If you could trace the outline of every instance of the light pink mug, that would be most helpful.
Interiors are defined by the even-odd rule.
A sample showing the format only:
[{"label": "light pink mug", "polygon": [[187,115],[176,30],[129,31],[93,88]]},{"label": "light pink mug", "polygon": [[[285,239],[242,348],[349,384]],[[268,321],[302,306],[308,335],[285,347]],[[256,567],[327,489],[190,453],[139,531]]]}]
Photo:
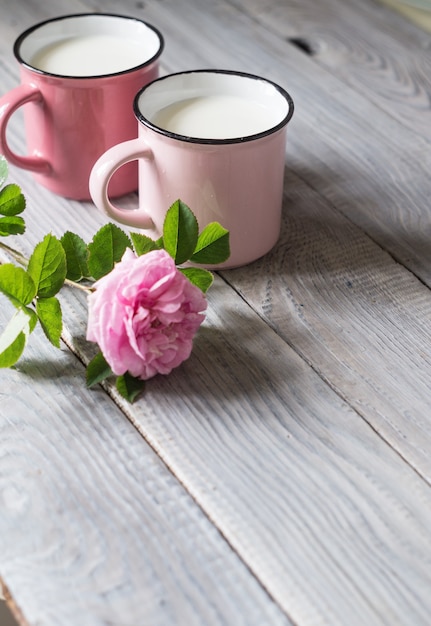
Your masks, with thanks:
[{"label": "light pink mug", "polygon": [[[154,81],[140,90],[134,99],[134,111],[139,124],[139,135],[137,139],[122,143],[110,149],[96,162],[90,177],[90,191],[95,205],[118,222],[145,230],[154,238],[160,236],[166,211],[178,198],[188,205],[197,217],[201,229],[210,222],[217,221],[230,231],[231,256],[227,262],[217,267],[233,267],[246,264],[262,256],[272,248],[278,239],[280,231],[287,125],[293,113],[293,101],[285,90],[273,82],[250,74],[221,70],[197,70],[168,75]],[[123,164],[139,159],[139,207],[133,210],[117,207],[110,201],[108,185],[111,177]]]},{"label": "light pink mug", "polygon": [[[158,77],[158,59],[164,47],[163,37],[156,28],[138,19],[119,15],[85,13],[58,17],[35,25],[20,35],[14,44],[14,53],[21,70],[21,84],[0,99],[0,151],[10,163],[32,172],[38,182],[53,192],[66,197],[82,200],[90,198],[88,183],[91,169],[98,157],[114,144],[137,137],[137,126],[132,106],[137,90]],[[18,155],[8,146],[7,129],[11,115],[23,106],[28,156]],[[138,185],[137,164],[131,164],[115,176],[111,183],[110,194],[117,196],[136,190]]]}]

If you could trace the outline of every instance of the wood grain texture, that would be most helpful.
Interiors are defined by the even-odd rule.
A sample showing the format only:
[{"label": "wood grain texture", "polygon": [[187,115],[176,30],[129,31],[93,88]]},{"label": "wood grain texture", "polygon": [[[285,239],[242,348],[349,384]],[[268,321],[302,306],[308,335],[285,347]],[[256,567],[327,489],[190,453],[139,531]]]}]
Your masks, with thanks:
[{"label": "wood grain texture", "polygon": [[[244,624],[282,623],[288,619],[299,626],[429,625],[431,573],[429,432],[430,344],[429,246],[429,144],[338,72],[304,53],[285,39],[319,27],[300,2],[285,3],[298,18],[295,24],[281,11],[284,26],[273,27],[278,3],[194,2],[190,0],[138,3],[124,0],[121,11],[151,20],[166,35],[163,72],[205,66],[234,68],[268,75],[291,91],[297,107],[288,140],[283,232],[278,245],[262,262],[218,276],[210,295],[209,314],[190,359],[169,377],[149,381],[144,399],[130,407],[109,390],[119,408],[102,392],[81,392],[83,369],[69,353],[54,354],[37,341],[17,371],[7,372],[0,410],[7,411],[0,444],[8,517],[0,519],[0,571],[23,610],[34,624],[66,623],[76,624],[76,615],[96,615],[100,622],[131,626],[143,615],[143,623],[239,623],[244,609]],[[36,187],[27,173],[12,169],[12,175],[29,196],[28,234],[17,243],[27,253],[49,228],[59,234],[69,227],[88,240],[104,219],[89,203],[67,202]],[[85,361],[92,353],[84,341],[86,305],[80,294],[66,292],[62,299],[68,345]],[[353,3],[337,16],[334,0],[323,0],[318,10],[345,26],[347,17],[363,12],[368,17],[352,29],[351,49],[358,50],[374,14],[371,2],[362,10]],[[391,27],[407,48],[413,28],[397,18]],[[89,0],[76,6],[108,11],[118,9],[116,2]],[[9,88],[18,77],[11,60],[3,56],[5,85]],[[322,21],[321,29],[339,41],[337,27]],[[17,125],[12,133],[17,146],[23,146],[22,129]],[[262,586],[288,617],[284,617],[262,590]],[[380,92],[389,87],[383,72]],[[378,81],[370,76],[370,93]],[[0,29],[11,30],[11,18]]]},{"label": "wood grain texture", "polygon": [[341,0],[328,0],[318,5],[314,2],[297,0],[288,4],[280,0],[259,0],[248,2],[233,0],[233,4],[269,28],[283,38],[302,41],[308,45],[314,62],[325,68],[366,97],[415,134],[431,139],[431,117],[430,96],[431,92],[430,55],[431,35],[394,13],[380,2],[369,0],[359,3],[346,3]]},{"label": "wood grain texture", "polygon": [[[268,590],[295,623],[368,624],[401,624],[409,620],[425,625],[429,614],[429,563],[431,559],[431,542],[429,536],[431,494],[428,485],[392,450],[375,433],[319,376],[239,299],[218,279],[212,293],[208,321],[196,341],[191,359],[167,378],[149,380],[144,398],[132,408],[123,409]],[[69,319],[81,317],[84,303],[69,299],[65,307]],[[76,332],[76,349],[85,349]]]},{"label": "wood grain texture", "polygon": [[358,229],[336,212],[301,180],[292,175],[286,178],[286,198],[291,210],[286,214],[280,244],[263,260],[248,268],[225,272],[224,276],[271,326],[287,342],[344,398],[431,484],[431,472],[428,450],[431,445],[430,413],[429,409],[431,382],[431,299],[429,289],[379,248]]},{"label": "wood grain texture", "polygon": [[385,4],[400,13],[421,28],[431,32],[431,14],[426,2],[413,2],[413,3],[395,0],[383,0]]},{"label": "wood grain texture", "polygon": [[[45,626],[100,625],[120,626],[154,625],[261,624],[288,626],[288,621],[182,487],[120,411],[101,390],[89,393],[84,387],[84,369],[67,350],[56,351],[35,331],[27,353],[15,370],[1,370],[0,405],[0,574],[29,625]],[[2,301],[0,320],[3,328],[7,312]],[[153,408],[146,406],[145,413],[150,416]]]}]

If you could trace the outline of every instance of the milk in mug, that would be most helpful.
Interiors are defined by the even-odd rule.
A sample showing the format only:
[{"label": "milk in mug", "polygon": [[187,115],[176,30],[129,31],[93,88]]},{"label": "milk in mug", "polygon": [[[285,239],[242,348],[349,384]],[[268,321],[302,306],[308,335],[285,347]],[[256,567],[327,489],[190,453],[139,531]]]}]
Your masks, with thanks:
[{"label": "milk in mug", "polygon": [[255,101],[246,99],[235,95],[209,95],[190,98],[175,102],[161,109],[152,116],[151,122],[157,126],[170,132],[189,137],[204,139],[228,139],[244,137],[267,131],[279,123],[279,115],[270,108]]},{"label": "milk in mug", "polygon": [[107,34],[98,34],[94,35],[73,36],[57,41],[46,46],[37,51],[29,61],[32,66],[42,71],[63,76],[73,76],[77,77],[105,75],[125,71],[144,63],[151,55],[151,51],[146,51],[144,44],[134,40]]}]

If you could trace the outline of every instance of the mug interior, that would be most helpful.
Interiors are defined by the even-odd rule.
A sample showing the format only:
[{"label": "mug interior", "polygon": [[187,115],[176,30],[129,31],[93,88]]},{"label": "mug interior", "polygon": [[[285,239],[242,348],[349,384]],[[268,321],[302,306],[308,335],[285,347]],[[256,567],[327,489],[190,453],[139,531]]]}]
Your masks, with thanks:
[{"label": "mug interior", "polygon": [[[14,52],[18,61],[39,72],[60,76],[86,77],[103,76],[126,72],[151,63],[160,55],[164,44],[162,36],[156,28],[136,18],[110,14],[78,14],[59,17],[37,24],[26,31],[15,41]],[[73,70],[70,72],[70,62],[64,65],[66,71],[51,71],[35,62],[40,55],[66,44],[72,51],[72,45],[76,46],[75,50],[83,57],[83,62],[72,61]],[[122,42],[129,47],[122,55]],[[98,44],[104,40],[104,48]]]},{"label": "mug interior", "polygon": [[[286,125],[293,114],[293,102],[289,94],[277,84],[254,75],[224,70],[198,70],[169,75],[158,79],[146,86],[137,94],[134,104],[135,115],[140,122],[158,132],[175,138],[198,143],[229,143],[249,140],[272,133]],[[197,104],[199,107],[203,99],[212,99],[214,105],[210,114],[213,118],[220,117],[217,134],[210,128],[211,122],[205,131],[198,127],[195,132],[183,134],[181,130],[169,128],[160,113],[173,107],[180,107],[185,103]],[[241,106],[247,107],[255,105],[265,111],[265,117],[256,131],[251,125],[250,131],[236,132],[235,125],[229,129],[229,118],[234,115],[233,108],[238,106],[238,116],[242,115]],[[194,109],[189,115],[199,115]]]}]

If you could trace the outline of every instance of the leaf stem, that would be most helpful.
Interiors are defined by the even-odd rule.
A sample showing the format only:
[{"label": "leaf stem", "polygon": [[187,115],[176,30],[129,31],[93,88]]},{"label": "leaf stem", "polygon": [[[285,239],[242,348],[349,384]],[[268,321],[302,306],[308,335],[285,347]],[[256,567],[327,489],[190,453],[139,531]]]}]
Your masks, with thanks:
[{"label": "leaf stem", "polygon": [[4,249],[7,253],[11,256],[19,263],[24,266],[28,266],[28,259],[15,249],[0,241],[0,248]]},{"label": "leaf stem", "polygon": [[64,282],[64,284],[88,293],[92,293],[95,289],[92,287],[83,285],[72,280],[66,278]]}]

